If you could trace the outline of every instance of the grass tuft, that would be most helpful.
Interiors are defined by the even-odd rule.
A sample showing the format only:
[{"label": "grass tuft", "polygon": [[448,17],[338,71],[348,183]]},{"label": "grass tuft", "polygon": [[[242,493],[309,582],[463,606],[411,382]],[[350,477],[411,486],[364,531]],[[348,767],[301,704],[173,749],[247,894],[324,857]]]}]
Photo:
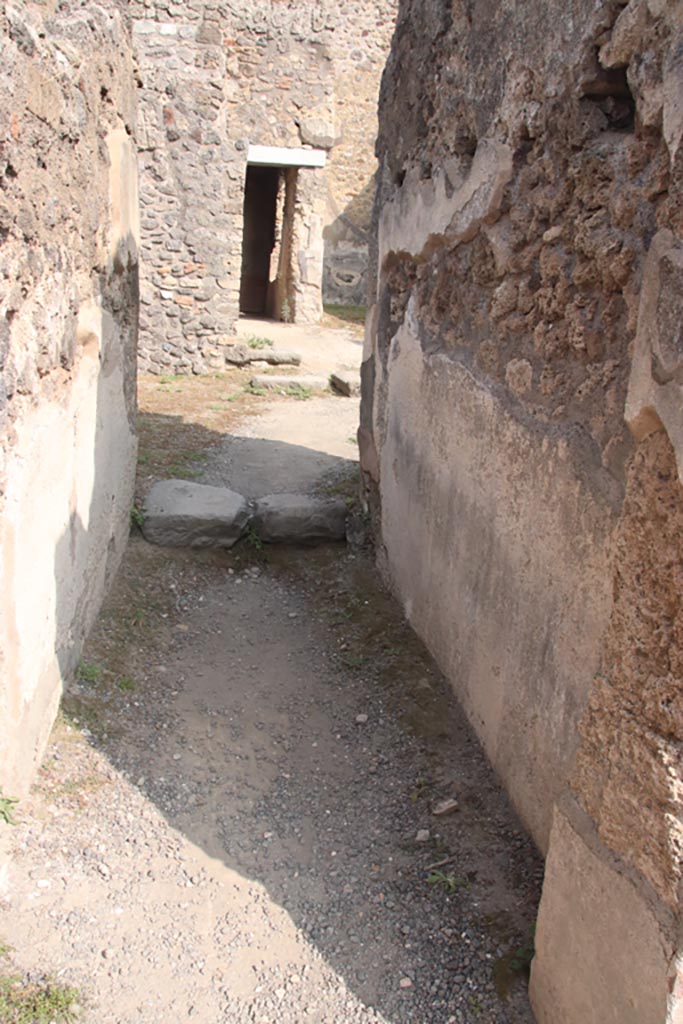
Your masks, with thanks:
[{"label": "grass tuft", "polygon": [[0,977],[0,1021],[4,1024],[68,1024],[78,1018],[80,993],[72,987],[58,983],[48,978],[38,982],[27,980],[15,975]]}]

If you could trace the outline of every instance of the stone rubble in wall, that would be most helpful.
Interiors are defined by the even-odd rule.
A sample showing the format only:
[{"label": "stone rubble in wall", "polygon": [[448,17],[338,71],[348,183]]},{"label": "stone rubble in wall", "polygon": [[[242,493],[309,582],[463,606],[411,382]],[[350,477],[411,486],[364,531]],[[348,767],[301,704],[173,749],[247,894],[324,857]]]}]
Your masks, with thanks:
[{"label": "stone rubble in wall", "polygon": [[[320,315],[322,270],[336,300],[363,302],[372,187],[377,86],[391,31],[395,0],[378,0],[373,4],[355,3],[341,16],[335,4],[308,1],[294,8],[249,2],[161,4],[154,0],[136,0],[129,5],[139,68],[141,205],[142,211],[140,369],[149,372],[199,373],[222,368],[225,362],[214,338],[233,332],[239,307],[243,190],[249,141],[284,147],[335,143],[326,174],[300,172],[297,200],[302,226],[293,260],[294,308],[287,313],[299,322],[316,322]],[[324,250],[310,244],[333,219]]]}]

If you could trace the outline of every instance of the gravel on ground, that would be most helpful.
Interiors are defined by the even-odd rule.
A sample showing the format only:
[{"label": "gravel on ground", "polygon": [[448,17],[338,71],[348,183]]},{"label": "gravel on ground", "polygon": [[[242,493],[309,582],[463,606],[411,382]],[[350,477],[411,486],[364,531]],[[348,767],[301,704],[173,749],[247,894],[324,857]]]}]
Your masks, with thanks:
[{"label": "gravel on ground", "polygon": [[[189,1020],[211,1024],[528,1024],[532,1021],[525,986],[543,865],[511,809],[444,678],[377,577],[371,550],[336,543],[314,549],[275,548],[245,541],[229,552],[154,548],[136,531],[68,692],[35,788],[16,809],[9,884],[0,898],[0,947],[11,945],[7,968],[34,979],[46,973],[80,991],[79,1019],[90,1024],[157,1024]],[[220,392],[222,382],[187,381],[167,398],[177,413],[168,417],[157,391],[169,385],[148,383],[142,416],[157,417],[142,449],[140,493],[163,467],[175,428],[185,430],[183,445],[206,436],[201,388]],[[256,417],[287,410],[298,426],[305,404],[290,400],[255,407],[250,396],[231,430],[251,431]],[[230,476],[223,423],[197,474],[206,482]],[[352,451],[340,463],[344,482],[353,470]]]}]

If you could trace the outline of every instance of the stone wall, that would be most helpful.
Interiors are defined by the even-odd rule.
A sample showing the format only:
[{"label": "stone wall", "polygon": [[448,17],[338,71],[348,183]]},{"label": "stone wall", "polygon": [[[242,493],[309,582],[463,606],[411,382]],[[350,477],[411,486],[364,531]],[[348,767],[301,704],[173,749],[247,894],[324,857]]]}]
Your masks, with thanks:
[{"label": "stone wall", "polygon": [[511,798],[548,860],[532,983],[535,1011],[543,1024],[648,1024],[674,1020],[680,858],[682,682],[678,660],[683,444],[681,353],[683,218],[683,4],[657,0],[553,2],[402,0],[380,102],[376,293],[364,356],[361,458],[380,545],[380,561],[408,616],[447,672]]},{"label": "stone wall", "polygon": [[64,682],[77,665],[81,646],[127,541],[136,453],[135,413],[137,306],[137,179],[134,144],[135,82],[128,26],[117,5],[70,1],[0,5],[0,250],[3,284],[0,294],[0,441],[0,790],[13,796],[24,794],[42,754]]},{"label": "stone wall", "polygon": [[220,343],[232,333],[238,315],[242,244],[242,208],[249,144],[294,148],[319,148],[329,152],[326,168],[299,172],[295,233],[298,241],[291,251],[290,288],[279,314],[299,322],[317,321],[322,311],[321,281],[328,301],[361,303],[365,302],[368,241],[374,185],[377,92],[393,26],[397,0],[355,0],[342,11],[329,0],[283,3],[278,0],[164,3],[153,0],[130,0],[140,80],[140,150],[142,220],[141,367],[152,371],[198,372],[226,364]]}]

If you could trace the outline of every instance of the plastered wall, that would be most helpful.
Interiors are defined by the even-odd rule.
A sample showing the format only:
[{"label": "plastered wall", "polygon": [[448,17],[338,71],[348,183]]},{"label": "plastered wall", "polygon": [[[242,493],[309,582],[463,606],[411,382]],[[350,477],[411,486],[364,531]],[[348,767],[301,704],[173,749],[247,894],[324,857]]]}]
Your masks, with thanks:
[{"label": "plastered wall", "polygon": [[136,452],[135,407],[139,229],[135,143],[135,81],[126,12],[117,5],[71,4],[5,4],[0,15],[0,250],[2,277],[0,296],[1,441],[0,600],[0,787],[6,795],[24,795],[42,755],[64,684],[77,665],[82,644],[122,554],[128,535]]},{"label": "plastered wall", "polygon": [[378,249],[364,363],[360,450],[382,570],[450,679],[522,819],[548,858],[532,977],[533,1008],[542,1024],[647,1024],[676,1021],[681,822],[679,573],[683,563],[681,465],[680,323],[681,319],[683,5],[657,0],[450,4],[403,1],[381,92],[379,151],[381,166],[375,213]]}]

